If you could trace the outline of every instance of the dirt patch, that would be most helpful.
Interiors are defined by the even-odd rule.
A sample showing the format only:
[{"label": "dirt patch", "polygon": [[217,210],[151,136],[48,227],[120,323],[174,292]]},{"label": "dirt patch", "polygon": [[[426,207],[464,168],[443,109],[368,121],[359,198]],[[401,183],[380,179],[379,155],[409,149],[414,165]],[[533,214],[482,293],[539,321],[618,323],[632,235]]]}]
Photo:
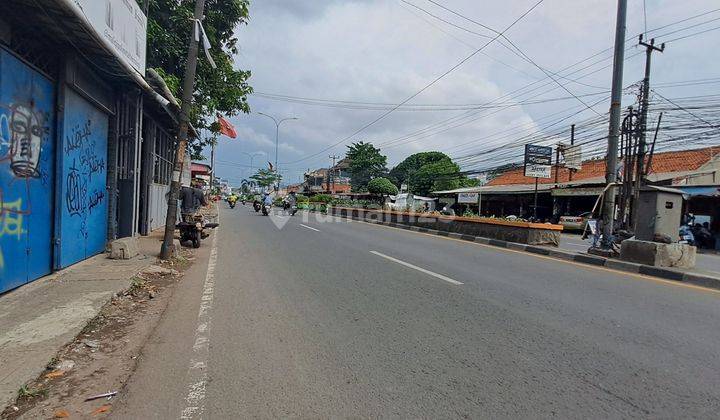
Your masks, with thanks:
[{"label": "dirt patch", "polygon": [[100,313],[87,324],[74,340],[66,345],[48,364],[45,372],[19,390],[16,402],[0,414],[0,419],[74,418],[103,418],[111,413],[115,392],[120,392],[135,369],[144,344],[156,326],[169,301],[175,286],[182,278],[182,274],[194,260],[193,251],[183,248],[180,257],[166,262],[160,262],[133,278],[131,288],[114,296],[110,302],[104,306]]}]

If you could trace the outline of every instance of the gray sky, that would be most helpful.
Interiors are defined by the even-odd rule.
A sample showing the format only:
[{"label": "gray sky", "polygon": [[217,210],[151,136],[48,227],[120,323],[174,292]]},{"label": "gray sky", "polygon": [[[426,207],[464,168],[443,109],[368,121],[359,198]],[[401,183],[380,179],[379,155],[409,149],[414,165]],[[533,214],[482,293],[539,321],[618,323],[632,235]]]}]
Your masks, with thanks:
[{"label": "gray sky", "polygon": [[[248,157],[241,153],[266,152],[274,162],[275,127],[271,120],[256,113],[261,111],[281,118],[292,116],[300,120],[283,123],[280,133],[279,160],[287,182],[296,182],[305,170],[329,165],[329,154],[345,155],[345,144],[363,139],[382,146],[391,167],[413,152],[436,149],[457,157],[490,149],[575,113],[579,113],[546,131],[550,133],[597,115],[570,94],[578,96],[600,114],[607,112],[611,70],[611,51],[607,51],[560,74],[578,81],[556,77],[570,92],[563,89],[541,70],[496,41],[407,104],[451,105],[452,110],[410,111],[400,109],[340,145],[310,158],[306,158],[341,140],[384,113],[386,109],[349,109],[273,100],[254,94],[250,99],[253,113],[232,118],[240,136],[235,140],[221,138],[217,155],[218,174],[236,183],[251,175]],[[398,0],[254,0],[250,7],[250,24],[237,29],[242,51],[236,58],[237,67],[253,71],[250,82],[256,92],[297,97],[397,105],[489,41],[490,32],[425,0],[406,0],[429,13]],[[615,0],[546,0],[505,34],[525,55],[547,71],[555,72],[613,46],[616,6]],[[720,29],[668,43],[665,53],[653,55],[653,84],[720,77]],[[501,32],[538,0],[435,0],[442,5]],[[646,0],[647,29],[658,28],[720,7],[718,0]],[[652,32],[660,42],[720,26],[720,10],[709,14]],[[634,41],[628,43],[626,64],[624,82],[626,86],[642,79],[644,56]],[[699,85],[656,87],[663,96],[674,98],[720,92],[720,83]],[[627,38],[644,31],[643,0],[629,0]],[[457,110],[459,104],[486,104],[501,97],[506,107],[473,111]],[[489,155],[463,167],[491,167],[496,155]],[[536,81],[521,97],[512,93]],[[259,154],[252,163],[256,166],[269,160]],[[568,98],[550,102],[518,104],[554,98]],[[512,148],[504,156],[522,158]],[[402,137],[430,127],[411,138]],[[590,66],[570,76],[571,71]],[[623,107],[633,99],[627,95]],[[456,117],[444,125],[435,124]]]}]

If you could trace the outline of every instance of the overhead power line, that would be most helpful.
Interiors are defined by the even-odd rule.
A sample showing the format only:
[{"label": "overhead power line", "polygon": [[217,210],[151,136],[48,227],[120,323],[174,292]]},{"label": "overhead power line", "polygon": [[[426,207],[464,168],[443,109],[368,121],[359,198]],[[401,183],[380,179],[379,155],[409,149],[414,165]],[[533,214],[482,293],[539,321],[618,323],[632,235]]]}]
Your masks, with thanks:
[{"label": "overhead power line", "polygon": [[454,71],[500,37],[500,35],[510,29],[537,7],[545,0],[538,0],[535,4],[504,29],[502,33],[497,35],[486,43],[481,47],[463,59],[439,76],[434,79],[424,87],[407,98],[399,104],[381,115],[377,118],[361,127],[352,134],[333,144],[313,154],[304,157],[295,161],[284,164],[294,164],[311,158],[327,151],[338,145],[343,143],[383,119],[401,106],[413,99],[442,79]]}]

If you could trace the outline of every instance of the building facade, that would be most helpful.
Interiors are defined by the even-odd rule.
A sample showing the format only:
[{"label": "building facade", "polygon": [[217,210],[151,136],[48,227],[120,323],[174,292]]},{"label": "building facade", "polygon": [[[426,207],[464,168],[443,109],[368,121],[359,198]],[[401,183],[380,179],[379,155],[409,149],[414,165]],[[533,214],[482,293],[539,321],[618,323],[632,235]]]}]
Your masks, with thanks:
[{"label": "building facade", "polygon": [[[116,25],[112,15],[100,22],[92,21],[93,9],[102,2],[88,3],[87,15],[78,12],[79,5],[88,1],[42,0],[31,2],[7,0],[0,15],[0,293],[16,287],[105,251],[108,243],[116,238],[144,234],[164,223],[164,212],[167,208],[166,195],[172,170],[175,117],[167,107],[169,103],[145,83],[144,74],[132,65],[133,57],[120,54],[103,39],[109,31],[98,28],[97,24]],[[120,19],[126,11],[135,21],[144,21],[144,16],[134,1],[110,0]],[[144,32],[131,41],[138,51],[143,50],[141,67],[144,73]]]}]

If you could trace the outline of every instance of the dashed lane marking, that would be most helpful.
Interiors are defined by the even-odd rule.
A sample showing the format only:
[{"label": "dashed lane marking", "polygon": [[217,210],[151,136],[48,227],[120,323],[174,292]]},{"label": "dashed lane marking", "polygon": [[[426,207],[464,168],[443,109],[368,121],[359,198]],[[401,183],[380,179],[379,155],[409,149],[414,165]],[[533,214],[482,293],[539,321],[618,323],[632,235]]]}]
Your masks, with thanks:
[{"label": "dashed lane marking", "polygon": [[416,270],[429,275],[440,279],[452,284],[457,285],[463,285],[463,283],[455,280],[448,277],[428,270],[414,265],[395,258],[389,256],[376,251],[369,251],[373,254],[379,256],[388,260],[396,263]]}]

